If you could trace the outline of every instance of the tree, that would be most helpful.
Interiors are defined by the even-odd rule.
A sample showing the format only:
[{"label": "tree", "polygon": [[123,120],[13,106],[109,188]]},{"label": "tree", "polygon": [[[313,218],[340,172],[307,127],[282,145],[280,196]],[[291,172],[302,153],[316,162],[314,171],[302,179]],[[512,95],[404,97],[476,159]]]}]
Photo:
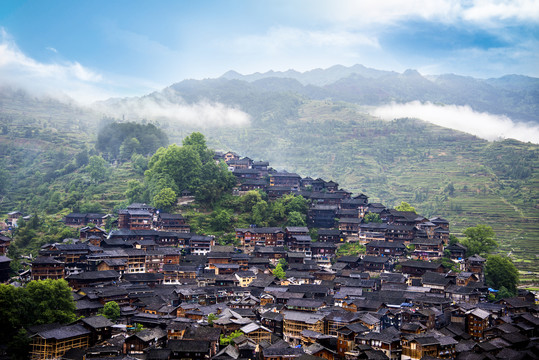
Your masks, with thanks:
[{"label": "tree", "polygon": [[192,147],[181,147],[173,144],[165,148],[159,148],[155,154],[150,158],[149,165],[149,169],[144,174],[149,178],[158,177],[165,174],[169,176],[174,182],[179,191],[187,189],[195,190],[196,179],[200,177],[202,167],[202,163],[198,154]]},{"label": "tree", "polygon": [[232,222],[232,216],[231,212],[228,211],[223,209],[224,210],[218,210],[213,212],[210,219],[210,224],[213,229],[217,231],[225,231],[231,226]]},{"label": "tree", "polygon": [[255,190],[251,190],[241,197],[242,211],[245,212],[251,212],[254,205],[258,204],[257,203],[262,201],[262,198],[261,193]]},{"label": "tree", "polygon": [[139,323],[135,323],[134,326],[134,332],[137,333],[141,332],[141,331],[145,330],[144,326],[143,325]]},{"label": "tree", "polygon": [[141,145],[139,140],[137,138],[133,137],[131,138],[126,138],[122,143],[122,144],[119,149],[119,155],[120,159],[125,160],[130,159],[132,155],[136,154],[140,148]]},{"label": "tree", "polygon": [[63,323],[73,322],[76,318],[75,313],[76,308],[70,288],[64,279],[55,280],[47,279],[48,280],[32,281],[27,284],[24,298],[25,314],[28,317],[27,324],[47,324],[56,322]]},{"label": "tree", "polygon": [[177,201],[177,195],[172,189],[167,187],[168,188],[163,188],[160,192],[153,197],[153,204],[155,207],[164,211],[170,211]]},{"label": "tree", "polygon": [[214,313],[210,313],[207,318],[207,321],[210,326],[213,326],[213,321],[218,319],[218,318]]},{"label": "tree", "polygon": [[467,247],[467,255],[482,254],[487,254],[496,248],[498,245],[494,239],[495,234],[491,226],[484,225],[480,224],[475,227],[471,227],[466,229],[464,233],[466,237],[462,242],[463,245]]},{"label": "tree", "polygon": [[222,346],[229,345],[232,341],[233,339],[243,335],[243,332],[239,330],[236,330],[227,336],[224,336],[222,333],[220,336],[220,345],[224,345]]},{"label": "tree", "polygon": [[8,354],[11,354],[11,360],[25,360],[29,358],[28,355],[30,350],[30,346],[31,340],[28,335],[27,331],[23,328],[20,328],[17,333],[13,338],[8,344]]},{"label": "tree", "polygon": [[368,213],[364,216],[363,221],[365,223],[382,223],[382,221],[379,214],[375,213]]},{"label": "tree", "polygon": [[287,222],[286,220],[285,226],[306,226],[305,216],[300,213],[301,212],[295,211],[291,211],[287,217]]},{"label": "tree", "polygon": [[144,185],[139,181],[131,179],[132,180],[128,180],[128,188],[124,193],[127,199],[130,204],[135,203],[144,202],[145,197],[144,195],[146,189]]},{"label": "tree", "polygon": [[76,164],[79,168],[84,166],[88,164],[89,160],[88,152],[86,148],[85,148],[78,153],[77,154],[75,159],[76,163]]},{"label": "tree", "polygon": [[403,201],[402,201],[400,205],[398,205],[395,209],[399,211],[403,211],[412,212],[416,213],[416,212],[415,208],[408,203]]},{"label": "tree", "polygon": [[485,269],[485,277],[487,285],[495,289],[501,290],[502,287],[506,288],[513,296],[516,295],[518,280],[519,282],[519,272],[515,266],[509,258],[498,255],[492,255],[487,258]]},{"label": "tree", "polygon": [[105,317],[114,322],[120,317],[120,308],[117,302],[113,301],[108,301],[110,302],[105,303],[104,307],[99,312],[99,314]]},{"label": "tree", "polygon": [[108,177],[108,170],[107,166],[108,166],[107,162],[100,156],[95,155],[90,157],[88,165],[86,166],[86,170],[89,174],[91,179],[97,183],[106,180]]},{"label": "tree", "polygon": [[286,273],[281,263],[278,263],[274,270],[272,272],[274,276],[281,280],[286,278]]}]

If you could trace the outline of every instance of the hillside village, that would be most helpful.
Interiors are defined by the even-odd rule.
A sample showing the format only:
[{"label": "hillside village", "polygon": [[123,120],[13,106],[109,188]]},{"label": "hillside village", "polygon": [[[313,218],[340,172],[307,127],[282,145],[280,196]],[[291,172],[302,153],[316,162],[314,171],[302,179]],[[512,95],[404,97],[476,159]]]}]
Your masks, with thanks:
[{"label": "hillside village", "polygon": [[[114,214],[70,213],[62,221],[79,230],[79,238],[67,242],[42,245],[38,257],[28,260],[32,267],[18,276],[17,285],[34,280],[65,279],[72,290],[78,321],[66,324],[45,324],[28,327],[31,359],[139,359],[156,360],[189,359],[258,359],[263,360],[306,359],[537,359],[539,355],[539,318],[534,294],[520,289],[516,297],[493,300],[496,290],[485,286],[485,257],[468,253],[465,245],[450,240],[450,223],[441,217],[426,218],[412,211],[401,211],[370,202],[367,195],[350,193],[331,180],[315,179],[273,169],[268,162],[253,160],[231,152],[214,155],[215,162],[225,162],[238,182],[232,193],[239,196],[252,191],[265,192],[270,202],[288,195],[301,196],[309,202],[305,226],[235,228],[235,244],[223,245],[217,236],[191,232],[191,227],[182,213],[166,213],[144,203],[134,203]],[[0,281],[9,282],[9,246],[11,239],[6,231],[0,238]],[[110,302],[117,303],[121,311],[115,320],[99,315]],[[9,214],[7,225],[12,226],[25,215],[16,211]],[[195,201],[190,191],[182,191],[179,203],[186,204]],[[338,249],[346,246],[358,249],[353,255],[340,255]],[[105,231],[105,224],[112,221],[113,230]]]}]

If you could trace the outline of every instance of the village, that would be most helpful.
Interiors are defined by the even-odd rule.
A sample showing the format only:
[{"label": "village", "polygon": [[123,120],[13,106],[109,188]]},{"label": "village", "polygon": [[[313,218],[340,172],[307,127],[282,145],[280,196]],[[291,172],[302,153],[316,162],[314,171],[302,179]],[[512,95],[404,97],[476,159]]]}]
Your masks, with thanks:
[{"label": "village", "polygon": [[[485,258],[477,254],[468,254],[465,245],[450,241],[450,223],[441,217],[426,218],[413,211],[401,211],[370,202],[368,196],[341,189],[338,183],[275,170],[266,161],[256,161],[233,152],[216,153],[213,160],[225,163],[238,182],[232,193],[239,196],[254,190],[266,193],[270,202],[286,195],[303,196],[309,203],[305,226],[235,228],[235,245],[222,245],[216,236],[193,233],[182,213],[166,213],[144,203],[134,203],[114,214],[72,213],[63,218],[64,223],[79,230],[79,239],[41,246],[38,257],[29,260],[30,269],[19,274],[18,281],[24,283],[32,280],[65,279],[72,290],[79,320],[68,324],[45,324],[28,327],[31,359],[131,359],[164,360],[187,359],[255,359],[259,360],[310,359],[470,359],[537,359],[539,355],[539,320],[535,294],[520,289],[516,297],[493,300],[497,290],[485,285]],[[9,245],[12,238],[0,232],[0,281],[9,282]],[[113,319],[101,315],[104,307],[113,302],[119,306],[119,315]],[[364,250],[353,255],[338,255],[338,248],[352,245]],[[9,214],[8,225],[13,227],[24,214],[16,211]],[[194,197],[187,190],[181,194],[180,202],[191,203]],[[106,232],[105,223],[114,218],[114,229]]]}]

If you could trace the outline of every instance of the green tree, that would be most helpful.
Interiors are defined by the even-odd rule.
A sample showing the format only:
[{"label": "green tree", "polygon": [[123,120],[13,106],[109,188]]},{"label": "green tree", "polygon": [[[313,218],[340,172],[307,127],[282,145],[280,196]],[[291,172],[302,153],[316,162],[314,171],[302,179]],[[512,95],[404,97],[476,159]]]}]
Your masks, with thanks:
[{"label": "green tree", "polygon": [[151,178],[166,174],[173,180],[176,186],[180,191],[185,189],[194,190],[194,186],[201,173],[202,163],[198,154],[192,147],[181,147],[173,144],[166,148],[160,148],[151,158],[149,162],[149,169],[145,173],[147,177]]},{"label": "green tree", "polygon": [[213,151],[209,150],[206,145],[206,141],[204,135],[199,132],[194,132],[182,140],[182,145],[186,147],[191,147],[198,153],[200,158],[203,163],[209,162],[213,156]]},{"label": "green tree", "polygon": [[10,354],[12,360],[25,360],[29,358],[30,345],[31,341],[26,330],[24,328],[20,328],[16,334],[13,338],[8,344],[8,354]]},{"label": "green tree", "polygon": [[519,273],[517,269],[510,259],[510,258],[497,255],[492,255],[487,258],[485,269],[485,277],[487,285],[495,289],[499,290],[504,287],[514,296],[516,295],[518,280],[519,282]]},{"label": "green tree", "polygon": [[266,226],[268,225],[268,221],[270,217],[269,211],[269,207],[267,202],[263,200],[261,200],[261,201],[255,204],[252,209],[251,215],[251,219],[253,224],[257,224],[259,226]]},{"label": "green tree", "polygon": [[382,221],[379,214],[375,213],[368,213],[364,216],[363,221],[365,223],[382,223]]},{"label": "green tree", "polygon": [[114,322],[120,317],[120,308],[117,302],[113,301],[108,301],[110,302],[105,303],[104,307],[99,312],[99,314],[105,317]]},{"label": "green tree", "polygon": [[154,196],[152,202],[155,207],[162,210],[167,212],[171,210],[177,202],[177,195],[172,189],[167,187],[162,189],[159,193]]},{"label": "green tree", "polygon": [[126,138],[122,143],[119,149],[119,155],[120,159],[125,160],[130,159],[133,155],[137,153],[141,146],[140,142],[137,138],[133,137],[131,138]]},{"label": "green tree", "polygon": [[403,201],[402,201],[400,205],[398,205],[395,209],[399,211],[403,211],[412,212],[416,213],[416,212],[415,208],[408,203]]},{"label": "green tree", "polygon": [[89,157],[88,152],[86,148],[85,148],[78,153],[77,154],[75,159],[77,167],[82,167],[88,164],[89,162]]},{"label": "green tree", "polygon": [[2,319],[2,326],[0,326],[0,338],[5,341],[11,338],[23,324],[23,318],[24,310],[22,307],[22,298],[24,289],[16,288],[14,286],[5,284],[0,284],[0,319]]},{"label": "green tree", "polygon": [[232,341],[234,339],[244,334],[243,333],[243,332],[239,330],[236,330],[227,336],[224,336],[222,333],[220,336],[220,345],[224,346],[229,345]]},{"label": "green tree", "polygon": [[47,279],[48,280],[32,281],[26,285],[24,298],[27,318],[27,324],[45,324],[57,322],[62,323],[68,323],[76,320],[75,311],[76,309],[71,290],[66,280],[61,279],[57,280]]},{"label": "green tree", "polygon": [[494,239],[495,234],[491,226],[485,225],[480,224],[475,227],[471,227],[466,229],[464,233],[466,237],[462,242],[463,245],[467,247],[467,255],[482,254],[487,254],[496,249],[498,245]]},{"label": "green tree", "polygon": [[108,169],[108,164],[101,156],[95,155],[90,157],[88,165],[86,166],[86,170],[89,174],[90,178],[97,183],[105,180],[109,178]]},{"label": "green tree", "polygon": [[135,203],[139,203],[145,202],[145,191],[146,189],[144,185],[139,181],[131,179],[132,180],[128,180],[128,188],[124,193],[127,199],[130,204]]},{"label": "green tree", "polygon": [[285,226],[306,226],[305,216],[300,213],[301,212],[295,211],[293,211],[288,214]]},{"label": "green tree", "polygon": [[219,231],[226,231],[231,226],[232,222],[232,216],[231,212],[223,209],[222,210],[218,210],[213,212],[210,218],[210,225],[214,230]]},{"label": "green tree", "polygon": [[133,169],[139,174],[144,174],[144,173],[148,168],[148,160],[145,156],[138,154],[133,154],[131,157],[131,161]]},{"label": "green tree", "polygon": [[213,326],[213,321],[218,319],[217,315],[213,314],[215,313],[210,313],[207,317],[207,321],[210,326]]},{"label": "green tree", "polygon": [[139,323],[135,323],[134,326],[134,332],[137,333],[141,332],[141,331],[145,330],[144,326],[143,325]]},{"label": "green tree", "polygon": [[261,193],[255,190],[251,190],[241,197],[242,211],[245,212],[251,212],[253,207],[253,206],[262,201],[262,198]]},{"label": "green tree", "polygon": [[274,276],[281,280],[286,278],[286,273],[281,263],[278,263],[274,270],[272,272]]}]

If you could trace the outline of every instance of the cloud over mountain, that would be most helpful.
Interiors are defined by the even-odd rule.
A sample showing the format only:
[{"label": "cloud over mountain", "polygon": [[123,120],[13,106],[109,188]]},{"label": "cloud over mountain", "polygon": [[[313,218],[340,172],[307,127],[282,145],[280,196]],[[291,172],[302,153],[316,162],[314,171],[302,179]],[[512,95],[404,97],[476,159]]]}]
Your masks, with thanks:
[{"label": "cloud over mountain", "polygon": [[422,103],[418,101],[414,101],[403,104],[394,103],[376,108],[372,114],[386,120],[391,120],[404,117],[417,118],[437,125],[446,127],[469,133],[479,137],[490,141],[508,138],[512,138],[526,142],[539,143],[539,126],[520,122],[515,122],[506,116],[489,114],[485,112],[477,112],[473,110],[468,106],[446,105],[438,105],[428,102]]}]

